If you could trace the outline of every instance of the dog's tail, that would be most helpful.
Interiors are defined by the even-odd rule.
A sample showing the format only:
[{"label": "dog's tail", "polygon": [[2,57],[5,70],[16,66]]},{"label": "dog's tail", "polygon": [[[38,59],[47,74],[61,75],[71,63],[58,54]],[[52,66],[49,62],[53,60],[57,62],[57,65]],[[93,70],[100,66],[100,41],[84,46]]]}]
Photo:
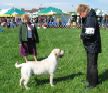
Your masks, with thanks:
[{"label": "dog's tail", "polygon": [[15,67],[18,68],[22,67],[22,64],[18,64],[18,60],[15,64]]}]

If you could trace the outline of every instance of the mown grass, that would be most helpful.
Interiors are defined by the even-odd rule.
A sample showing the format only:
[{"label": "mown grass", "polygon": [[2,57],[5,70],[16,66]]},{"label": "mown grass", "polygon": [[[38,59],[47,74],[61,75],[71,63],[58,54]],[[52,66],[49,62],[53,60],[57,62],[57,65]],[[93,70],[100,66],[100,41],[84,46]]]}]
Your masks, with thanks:
[{"label": "mown grass", "polygon": [[[12,29],[10,29],[4,28],[4,32],[1,32],[0,35],[0,93],[108,93],[108,43],[108,34],[107,30],[105,30],[101,29],[102,45],[102,52],[99,56],[98,65],[99,75],[99,79],[103,82],[95,88],[90,90],[85,89],[85,86],[82,81],[84,81],[86,77],[86,56],[85,51],[79,37],[80,30],[78,29],[69,29],[63,28],[65,29],[60,28],[52,29],[54,28],[44,29],[40,29],[38,30],[40,42],[37,46],[38,54],[37,58],[39,60],[47,57],[53,48],[59,48],[64,50],[65,52],[64,57],[61,59],[59,59],[58,68],[55,73],[54,80],[54,82],[55,86],[53,87],[50,86],[48,77],[50,76],[46,75],[36,76],[32,76],[28,85],[30,86],[30,90],[28,91],[27,91],[19,86],[20,72],[20,70],[15,68],[14,64],[15,64],[16,61],[19,61],[19,63],[23,63],[24,62],[23,58],[19,55],[18,36],[18,28]],[[30,61],[32,58],[30,55],[29,57]]]}]

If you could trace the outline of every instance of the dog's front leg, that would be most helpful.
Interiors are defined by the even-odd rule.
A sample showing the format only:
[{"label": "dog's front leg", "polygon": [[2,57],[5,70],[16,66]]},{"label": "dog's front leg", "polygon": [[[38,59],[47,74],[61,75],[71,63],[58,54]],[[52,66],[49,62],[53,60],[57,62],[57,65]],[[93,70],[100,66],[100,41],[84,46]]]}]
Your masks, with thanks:
[{"label": "dog's front leg", "polygon": [[53,83],[53,73],[51,73],[50,76],[50,85],[53,86],[54,86]]}]

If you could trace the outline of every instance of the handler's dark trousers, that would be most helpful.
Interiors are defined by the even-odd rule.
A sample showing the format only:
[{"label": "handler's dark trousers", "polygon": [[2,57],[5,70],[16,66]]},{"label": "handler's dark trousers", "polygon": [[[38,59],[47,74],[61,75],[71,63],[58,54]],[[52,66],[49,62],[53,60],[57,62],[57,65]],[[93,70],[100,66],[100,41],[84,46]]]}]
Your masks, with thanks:
[{"label": "handler's dark trousers", "polygon": [[99,83],[98,78],[98,72],[97,65],[98,53],[87,53],[87,77],[86,78],[89,83],[89,86],[94,86],[94,87]]}]

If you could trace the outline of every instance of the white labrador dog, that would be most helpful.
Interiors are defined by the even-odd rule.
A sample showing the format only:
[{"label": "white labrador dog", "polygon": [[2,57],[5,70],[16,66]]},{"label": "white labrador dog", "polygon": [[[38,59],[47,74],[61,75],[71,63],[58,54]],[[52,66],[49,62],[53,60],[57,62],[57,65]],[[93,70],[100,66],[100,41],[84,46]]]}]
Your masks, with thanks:
[{"label": "white labrador dog", "polygon": [[28,87],[27,84],[29,80],[31,75],[33,74],[37,75],[44,74],[49,74],[50,76],[50,85],[53,86],[53,78],[54,72],[56,68],[58,61],[57,63],[58,58],[62,57],[64,53],[64,51],[59,49],[53,49],[48,57],[48,58],[45,59],[41,61],[36,61],[38,62],[34,61],[27,61],[27,63],[24,63],[20,64],[16,63],[15,66],[17,68],[21,68],[21,73],[20,86],[23,84],[27,90],[28,89],[30,88]]}]

